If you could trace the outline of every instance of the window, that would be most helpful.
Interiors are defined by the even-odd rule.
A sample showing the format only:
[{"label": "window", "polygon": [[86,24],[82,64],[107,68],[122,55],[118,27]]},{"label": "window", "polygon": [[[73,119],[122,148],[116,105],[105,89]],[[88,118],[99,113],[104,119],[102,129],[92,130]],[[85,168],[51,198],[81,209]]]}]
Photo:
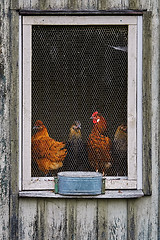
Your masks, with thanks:
[{"label": "window", "polygon": [[[22,190],[28,190],[53,189],[54,185],[52,176],[58,172],[67,170],[77,171],[77,167],[73,166],[73,161],[69,166],[64,164],[64,160],[55,171],[44,171],[33,158],[34,153],[31,147],[31,139],[34,133],[33,128],[37,120],[41,120],[47,128],[50,137],[59,142],[64,142],[68,146],[69,133],[72,123],[77,120],[81,122],[81,127],[82,143],[84,144],[87,155],[85,162],[86,166],[86,171],[97,171],[103,172],[106,179],[106,189],[142,189],[142,179],[142,109],[141,88],[142,80],[142,16],[67,16],[23,16],[23,37],[22,44],[23,48],[22,101],[22,156]],[[108,138],[112,143],[110,150],[112,160],[104,164],[100,168],[100,162],[95,163],[95,167],[89,156],[92,155],[92,149],[88,147],[88,140],[94,124],[90,118],[92,114],[97,111],[100,112],[107,122],[107,128],[105,133],[100,134]],[[116,131],[122,127],[124,132],[123,140],[115,137]],[[124,148],[120,150],[119,145]]]}]

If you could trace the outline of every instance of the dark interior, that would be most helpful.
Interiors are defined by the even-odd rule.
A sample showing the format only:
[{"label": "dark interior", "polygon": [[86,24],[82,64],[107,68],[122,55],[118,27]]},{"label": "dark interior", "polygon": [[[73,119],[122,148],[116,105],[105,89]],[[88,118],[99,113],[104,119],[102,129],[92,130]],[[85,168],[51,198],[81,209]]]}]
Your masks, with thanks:
[{"label": "dark interior", "polygon": [[[32,128],[36,120],[41,120],[47,128],[50,136],[58,141],[68,142],[69,130],[73,122],[78,119],[81,123],[81,132],[84,143],[87,143],[88,137],[92,129],[93,124],[90,118],[93,112],[97,111],[101,113],[107,122],[107,131],[105,135],[110,137],[111,141],[113,141],[116,130],[119,125],[123,124],[127,125],[127,90],[128,68],[128,54],[127,50],[128,36],[128,26],[113,26],[33,26],[32,29]],[[118,175],[127,176],[127,160],[123,161],[119,158],[118,163],[120,171],[114,169],[108,174],[113,176]],[[32,176],[37,176],[41,173],[37,173],[32,165]]]}]

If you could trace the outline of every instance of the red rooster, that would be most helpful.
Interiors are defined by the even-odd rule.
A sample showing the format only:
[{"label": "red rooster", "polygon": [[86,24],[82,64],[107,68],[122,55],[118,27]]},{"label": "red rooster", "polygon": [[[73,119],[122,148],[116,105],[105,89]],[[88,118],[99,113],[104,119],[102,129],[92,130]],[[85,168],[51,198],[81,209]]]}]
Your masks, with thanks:
[{"label": "red rooster", "polygon": [[111,153],[112,144],[110,138],[103,135],[104,133],[107,129],[107,124],[105,119],[101,114],[96,111],[96,112],[93,113],[91,119],[93,119],[93,125],[94,123],[90,136],[89,134],[88,147],[88,157],[91,165],[95,170],[103,173],[103,175],[107,173],[107,170],[111,167],[113,160]]},{"label": "red rooster", "polygon": [[61,142],[55,141],[54,139],[50,138],[47,129],[44,125],[42,121],[38,120],[37,120],[35,124],[34,128],[36,132],[32,137],[31,142],[32,140],[32,158],[33,162],[36,162],[39,168],[44,174],[48,174],[50,170],[56,170],[61,167],[62,167],[63,163],[62,163],[67,154],[67,150],[64,148],[65,144]]}]

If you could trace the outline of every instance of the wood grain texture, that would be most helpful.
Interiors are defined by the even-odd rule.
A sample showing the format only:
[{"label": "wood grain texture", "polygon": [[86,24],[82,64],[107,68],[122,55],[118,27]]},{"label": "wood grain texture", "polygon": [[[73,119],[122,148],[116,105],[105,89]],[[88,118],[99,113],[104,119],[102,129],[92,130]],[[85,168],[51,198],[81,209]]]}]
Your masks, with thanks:
[{"label": "wood grain texture", "polygon": [[63,239],[69,240],[72,239],[81,239],[79,240],[88,239],[101,239],[99,240],[108,239],[127,239],[127,204],[126,200],[99,200],[75,199],[61,200],[51,199],[45,200],[41,199],[36,199],[28,201],[27,199],[20,200],[20,204],[19,229],[19,235],[20,239],[58,239],[56,240]]},{"label": "wood grain texture", "polygon": [[[11,127],[10,135],[11,144],[10,142],[11,149],[11,154],[10,158],[12,159],[10,171],[10,180],[11,178],[10,185],[10,238],[15,239],[16,240],[18,236],[18,200],[19,182],[19,178],[17,177],[19,174],[19,158],[18,160],[19,144],[18,146],[19,137],[16,126],[18,124],[19,120],[19,111],[18,107],[19,105],[18,101],[19,97],[19,92],[17,91],[19,88],[19,72],[17,66],[17,62],[18,64],[19,57],[17,54],[17,50],[19,46],[19,42],[18,44],[16,33],[18,35],[19,31],[18,27],[19,23],[18,13],[16,11],[12,10],[11,11],[11,21],[10,23],[12,27],[10,29],[10,35],[11,33],[10,42],[10,55],[11,63],[12,63],[10,67],[11,69],[11,84],[10,89],[11,93],[10,96],[12,100],[10,103],[10,113],[12,117],[10,120],[10,129]],[[13,82],[12,79],[16,79]],[[15,6],[17,5],[13,6],[11,7],[17,7]],[[15,0],[15,4],[17,4],[16,2]]]},{"label": "wood grain texture", "polygon": [[67,222],[66,215],[66,205],[65,201],[59,200],[57,202],[56,198],[55,200],[49,200],[45,201],[45,208],[43,212],[45,220],[46,220],[46,226],[48,226],[44,229],[45,231],[45,237],[47,237],[47,239],[54,239],[56,240],[61,239],[65,239],[66,233],[66,226]]},{"label": "wood grain texture", "polygon": [[[77,200],[77,234],[76,239],[84,240],[84,235],[86,239],[97,239],[98,217],[97,219],[97,201],[91,201],[87,199],[85,200]],[[84,221],[81,220],[84,219]]]},{"label": "wood grain texture", "polygon": [[38,226],[38,210],[37,201],[36,199],[28,201],[29,200],[23,200],[23,204],[21,200],[19,203],[20,207],[19,208],[19,239],[31,240],[32,239],[38,239],[38,234],[37,232],[41,231],[40,230]]},{"label": "wood grain texture", "polygon": [[151,187],[152,181],[152,162],[151,137],[151,107],[151,55],[152,57],[151,50],[151,40],[152,42],[151,35],[151,12],[149,12],[144,14],[143,19],[143,46],[145,46],[143,49],[143,69],[148,69],[148,71],[143,71],[143,188],[144,192],[146,195],[150,195],[152,191]]},{"label": "wood grain texture", "polygon": [[10,218],[9,201],[10,201],[9,197],[10,169],[10,154],[11,150],[10,141],[10,128],[9,113],[10,109],[9,105],[10,101],[10,71],[8,63],[10,60],[10,29],[9,24],[10,20],[9,15],[9,2],[1,2],[0,7],[0,239],[9,239],[9,216]]},{"label": "wood grain texture", "polygon": [[108,239],[112,240],[116,239],[125,240],[129,239],[127,237],[127,204],[124,200],[120,200],[117,206],[117,200],[111,201],[111,199],[108,203]]},{"label": "wood grain texture", "polygon": [[[39,10],[51,9],[54,10],[70,10],[79,9],[86,10],[101,9],[105,10],[122,9],[147,9],[143,17],[143,188],[146,194],[151,196],[145,196],[139,199],[53,199],[42,196],[37,196],[33,198],[30,196],[22,198],[18,198],[17,187],[18,172],[16,168],[18,161],[18,141],[17,136],[18,128],[16,103],[17,105],[18,99],[17,93],[18,89],[17,83],[18,75],[17,71],[18,65],[18,22],[19,14],[10,9],[17,6],[17,1],[12,1],[12,5],[7,1],[1,1],[0,40],[1,45],[0,58],[0,127],[1,132],[0,149],[0,163],[1,167],[0,174],[1,183],[0,194],[0,239],[30,239],[52,239],[53,235],[57,239],[76,239],[77,235],[84,239],[104,239],[151,240],[156,240],[160,239],[158,215],[160,214],[159,196],[159,136],[159,51],[160,53],[159,34],[159,4],[157,0],[141,0],[137,1],[133,0],[109,0],[91,1],[85,0],[81,1],[61,0],[57,1],[53,0],[41,1],[41,3],[37,0],[19,0],[19,7],[26,9]],[[13,238],[9,237],[13,232]],[[80,226],[80,230],[76,229]]]},{"label": "wood grain texture", "polygon": [[[147,198],[143,198],[143,199],[135,201],[129,200],[128,203],[128,211],[127,209],[128,215],[128,239],[132,240],[151,239],[157,239],[155,235],[157,233],[152,231],[153,224],[151,218],[152,218],[151,214],[152,214],[150,210],[149,209],[151,205],[151,199]],[[143,230],[146,229],[146,231]],[[145,203],[145,208],[144,206]],[[137,223],[138,221],[138,225]]]},{"label": "wood grain texture", "polygon": [[79,199],[116,199],[135,198],[139,198],[143,196],[144,195],[142,191],[140,190],[109,190],[111,191],[106,191],[105,194],[95,195],[77,195],[71,196],[73,195],[66,195],[56,194],[52,191],[25,191],[19,192],[19,197],[32,198],[55,198],[59,199],[60,198],[64,199],[70,198],[70,199],[74,198]]}]

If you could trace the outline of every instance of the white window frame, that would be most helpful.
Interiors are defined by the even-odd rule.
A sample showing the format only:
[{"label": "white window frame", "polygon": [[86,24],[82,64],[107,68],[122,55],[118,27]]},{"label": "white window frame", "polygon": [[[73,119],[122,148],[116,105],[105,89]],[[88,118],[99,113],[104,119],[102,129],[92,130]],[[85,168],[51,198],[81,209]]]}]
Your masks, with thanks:
[{"label": "white window frame", "polygon": [[20,174],[20,190],[43,190],[54,189],[54,182],[53,178],[43,177],[31,177],[31,105],[32,101],[31,90],[31,71],[32,49],[32,25],[108,25],[128,25],[128,109],[127,113],[128,125],[128,177],[106,177],[106,190],[117,189],[142,190],[142,16],[132,15],[134,16],[94,16],[20,16],[19,27],[20,25],[19,34],[19,62],[20,60],[19,69],[19,107],[20,117],[19,119],[20,125],[19,129],[20,139],[19,143],[20,147],[19,156],[20,162],[19,166]]}]

